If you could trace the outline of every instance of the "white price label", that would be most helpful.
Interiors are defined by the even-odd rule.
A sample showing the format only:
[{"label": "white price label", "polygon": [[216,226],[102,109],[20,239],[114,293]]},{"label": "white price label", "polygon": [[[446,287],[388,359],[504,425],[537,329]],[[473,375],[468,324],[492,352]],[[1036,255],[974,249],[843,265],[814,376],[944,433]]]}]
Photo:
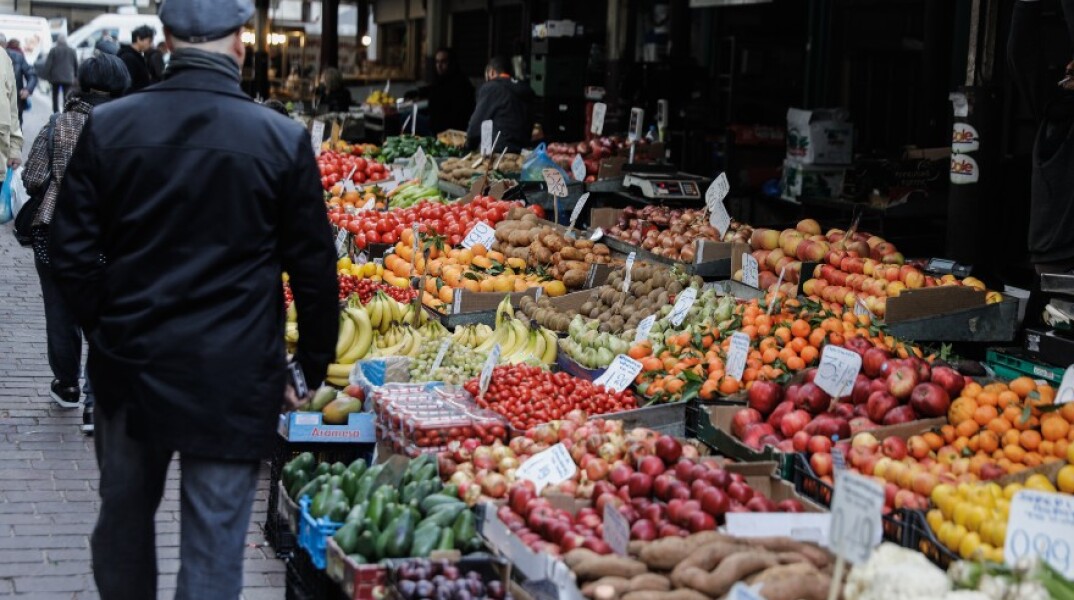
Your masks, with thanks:
[{"label": "white price label", "polygon": [[442,341],[437,354],[429,370],[430,374],[434,373],[441,365],[452,342],[452,338],[448,337]]},{"label": "white price label", "polygon": [[563,178],[562,174],[558,169],[552,168],[545,168],[542,171],[548,194],[559,198],[568,196],[567,185]]},{"label": "white price label", "polygon": [[1066,370],[1059,386],[1054,402],[1057,405],[1063,404],[1074,401],[1074,366],[1070,366]]},{"label": "white price label", "polygon": [[[357,164],[352,167],[352,168],[345,177],[344,182],[344,189],[356,190],[353,179],[354,175],[357,170]],[[349,184],[349,189],[347,185],[347,184]]]},{"label": "white price label", "polygon": [[677,297],[669,319],[672,324],[677,327],[681,325],[688,312],[696,300],[697,292],[696,288],[691,287],[682,291]]},{"label": "white price label", "polygon": [[648,338],[656,319],[656,314],[648,316],[640,322],[636,330],[634,341],[635,343],[643,341]]},{"label": "white price label", "polygon": [[711,210],[709,218],[709,224],[716,229],[722,239],[726,235],[731,223],[731,217],[721,201]]},{"label": "white price label", "polygon": [[346,246],[347,234],[348,232],[344,229],[340,229],[336,237],[335,242],[337,256],[341,257],[346,254]]},{"label": "white price label", "polygon": [[490,118],[481,122],[480,136],[480,152],[482,156],[491,156],[493,149],[493,122]]},{"label": "white price label", "polygon": [[569,227],[573,229],[575,226],[578,218],[579,218],[590,195],[590,192],[585,192],[579,197],[571,214]]},{"label": "white price label", "polygon": [[846,470],[846,460],[843,451],[839,448],[832,448],[832,454],[833,470],[837,472],[842,472]]},{"label": "white price label", "polygon": [[413,239],[412,252],[412,257],[411,264],[413,268],[416,264],[417,258],[421,252],[419,224],[416,222],[412,224],[412,235]]},{"label": "white price label", "polygon": [[320,156],[323,140],[323,136],[325,128],[325,123],[320,120],[314,120],[311,127],[311,142],[315,156]]},{"label": "white price label", "polygon": [[586,169],[584,161],[581,154],[576,154],[571,165],[571,172],[574,179],[580,182],[584,181],[586,174]]},{"label": "white price label", "polygon": [[636,257],[636,252],[631,252],[627,257],[624,268],[623,285],[622,290],[624,293],[628,293],[632,280],[632,270]]},{"label": "white price label", "polygon": [[717,205],[723,203],[730,190],[729,182],[725,173],[721,173],[718,177],[716,177],[707,189],[705,195],[705,200],[707,207],[711,210]]},{"label": "white price label", "polygon": [[860,564],[867,561],[873,549],[880,543],[882,534],[881,515],[885,498],[883,485],[850,470],[838,476],[832,497],[831,511],[831,525],[828,538],[832,548],[837,554],[853,564]]},{"label": "white price label", "polygon": [[414,177],[418,177],[425,167],[428,160],[428,158],[423,148],[419,146],[413,156],[415,163]]},{"label": "white price label", "polygon": [[750,347],[750,339],[748,335],[744,333],[739,332],[732,335],[727,357],[727,366],[726,370],[727,374],[737,380],[741,381],[746,364]]},{"label": "white price label", "polygon": [[391,81],[392,80],[388,79],[385,84],[383,92],[385,93],[383,94],[388,94],[390,93]]},{"label": "white price label", "polygon": [[871,312],[865,305],[862,299],[858,298],[855,303],[854,310],[854,314],[857,316],[871,316]]},{"label": "white price label", "polygon": [[463,247],[468,249],[479,243],[487,249],[491,249],[495,239],[495,230],[487,223],[483,221],[478,221],[471,229],[461,243]]},{"label": "white price label", "polygon": [[743,274],[742,283],[751,286],[755,288],[759,288],[759,265],[757,259],[747,252],[744,252],[742,256],[742,266]]},{"label": "white price label", "polygon": [[489,385],[495,367],[499,361],[501,353],[501,348],[500,344],[496,344],[490,352],[484,364],[480,374],[479,385],[480,392],[478,396],[483,397]]},{"label": "white price label", "polygon": [[617,555],[627,555],[628,546],[630,539],[630,525],[624,516],[620,513],[615,504],[608,501],[605,505],[603,515],[603,539]]},{"label": "white price label", "polygon": [[604,123],[608,106],[602,102],[596,102],[593,106],[590,132],[599,136],[603,134]]},{"label": "white price label", "polygon": [[602,375],[593,381],[594,385],[600,385],[613,390],[617,393],[627,389],[641,371],[642,367],[641,362],[622,354],[615,357]]},{"label": "white price label", "polygon": [[729,600],[765,600],[760,592],[764,583],[760,583],[750,586],[742,582],[736,582],[732,587],[729,593]]},{"label": "white price label", "polygon": [[628,141],[633,142],[637,142],[642,136],[642,131],[644,119],[644,110],[640,108],[631,108],[628,134]]},{"label": "white price label", "polygon": [[376,196],[371,195],[361,210],[372,210],[375,208],[375,204]]},{"label": "white price label", "polygon": [[846,397],[850,393],[861,367],[862,357],[854,351],[834,345],[828,345],[824,347],[814,383],[834,398]]},{"label": "white price label", "polygon": [[557,443],[548,449],[533,455],[520,466],[516,472],[517,478],[532,481],[535,485],[536,492],[538,496],[546,485],[555,485],[572,477],[577,472],[577,467],[563,443]]},{"label": "white price label", "polygon": [[1074,556],[1070,547],[1074,540],[1074,498],[1069,495],[1043,492],[1032,490],[1022,490],[1015,494],[1010,506],[1004,550],[1004,561],[1012,567],[1029,558],[1039,558],[1053,567],[1066,579],[1074,578]]},{"label": "white price label", "polygon": [[590,238],[590,240],[594,242],[599,240],[603,237],[604,233],[603,229],[601,227],[597,227],[594,231]]}]

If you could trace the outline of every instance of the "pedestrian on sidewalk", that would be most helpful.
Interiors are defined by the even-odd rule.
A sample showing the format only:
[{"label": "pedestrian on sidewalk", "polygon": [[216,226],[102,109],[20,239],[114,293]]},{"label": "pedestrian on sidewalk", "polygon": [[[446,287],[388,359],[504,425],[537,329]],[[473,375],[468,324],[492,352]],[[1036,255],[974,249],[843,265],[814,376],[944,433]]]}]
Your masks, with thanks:
[{"label": "pedestrian on sidewalk", "polygon": [[61,33],[57,37],[56,44],[49,52],[43,68],[44,72],[42,76],[51,84],[52,104],[52,113],[60,112],[61,106],[65,105],[77,79],[78,71],[78,62],[77,53],[67,45],[66,35]]},{"label": "pedestrian on sidewalk", "polygon": [[7,168],[17,168],[21,163],[23,136],[18,115],[18,99],[17,84],[11,59],[6,52],[0,50],[0,183],[6,179]]},{"label": "pedestrian on sidewalk", "polygon": [[[73,311],[59,292],[51,270],[49,248],[50,225],[54,217],[58,194],[74,149],[93,108],[120,96],[130,84],[130,78],[122,61],[111,54],[87,58],[78,70],[79,91],[66,102],[64,113],[55,117],[39,133],[34,142],[23,173],[23,181],[28,193],[35,196],[43,194],[41,204],[32,222],[31,233],[35,255],[35,265],[39,276],[45,308],[48,357],[53,376],[50,393],[53,400],[63,408],[77,408],[80,404],[79,376],[81,372],[82,333]],[[91,435],[94,429],[93,413],[94,397],[87,378],[82,430]]]},{"label": "pedestrian on sidewalk", "polygon": [[302,334],[294,359],[311,390],[318,387],[334,354],[338,324],[338,286],[335,273],[335,251],[310,137],[301,125],[255,102],[241,90],[242,27],[255,11],[251,0],[167,0],[159,9],[171,58],[164,81],[94,109],[66,172],[51,229],[50,259],[62,293],[70,302],[89,341],[89,374],[97,399],[95,444],[100,472],[101,510],[91,541],[95,582],[103,600],[155,598],[157,585],[154,521],[173,453],[179,453],[181,520],[180,559],[176,599],[234,600],[241,594],[245,543],[260,465],[273,451],[281,403],[293,408],[300,400],[290,385],[284,342],[283,272],[289,275]]},{"label": "pedestrian on sidewalk", "polygon": [[34,66],[27,61],[21,48],[21,44],[17,39],[7,40],[5,35],[0,34],[0,43],[6,44],[6,51],[12,62],[17,86],[18,100],[18,116],[20,127],[23,121],[23,113],[29,106],[30,98],[35,90],[38,82],[38,78]]}]

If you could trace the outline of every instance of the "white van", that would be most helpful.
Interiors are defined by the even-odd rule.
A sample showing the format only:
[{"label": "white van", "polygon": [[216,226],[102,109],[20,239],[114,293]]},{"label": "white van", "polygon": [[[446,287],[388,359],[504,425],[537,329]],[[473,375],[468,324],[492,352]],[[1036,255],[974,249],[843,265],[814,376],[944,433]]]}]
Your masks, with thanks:
[{"label": "white van", "polygon": [[0,15],[0,31],[8,40],[18,39],[27,61],[32,65],[36,63],[42,63],[53,45],[51,30],[48,20],[42,17],[35,17],[16,15]]},{"label": "white van", "polygon": [[68,36],[68,45],[76,50],[80,61],[92,55],[96,43],[106,35],[111,36],[118,44],[131,44],[131,31],[143,25],[147,25],[155,30],[154,45],[164,41],[163,26],[161,21],[156,15],[130,14],[102,14]]}]

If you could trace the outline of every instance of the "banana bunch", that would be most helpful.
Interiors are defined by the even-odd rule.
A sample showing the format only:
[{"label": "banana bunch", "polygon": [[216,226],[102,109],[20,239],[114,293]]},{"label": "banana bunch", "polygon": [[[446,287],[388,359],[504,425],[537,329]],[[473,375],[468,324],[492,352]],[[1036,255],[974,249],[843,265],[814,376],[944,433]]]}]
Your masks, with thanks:
[{"label": "banana bunch", "polygon": [[385,92],[382,90],[374,90],[366,98],[365,103],[371,105],[393,105],[396,103],[396,99],[389,93]]},{"label": "banana bunch", "polygon": [[484,323],[476,323],[474,324],[463,325],[457,326],[452,336],[454,343],[473,349],[483,344],[489,337],[493,335],[493,329]]},{"label": "banana bunch", "polygon": [[407,307],[397,301],[381,291],[377,291],[366,305],[372,327],[381,334],[386,333],[392,324],[405,322]]},{"label": "banana bunch", "polygon": [[501,347],[500,364],[517,364],[525,362],[536,362],[542,364],[550,364],[555,361],[557,352],[557,339],[555,333],[545,328],[532,329],[522,321],[513,316],[509,296],[506,296],[497,309],[496,318],[496,327],[492,335],[474,349],[478,351],[488,354],[497,343]]},{"label": "banana bunch", "polygon": [[414,303],[408,303],[404,305],[403,314],[401,318],[401,322],[407,323],[414,325],[415,310],[417,311],[418,325],[423,325],[429,322],[429,316],[427,312],[420,307],[416,307]]},{"label": "banana bunch", "polygon": [[340,315],[339,334],[337,339],[335,363],[329,366],[327,381],[331,384],[346,386],[352,365],[368,355],[373,345],[374,337],[374,332],[368,312],[355,300],[342,309]]}]

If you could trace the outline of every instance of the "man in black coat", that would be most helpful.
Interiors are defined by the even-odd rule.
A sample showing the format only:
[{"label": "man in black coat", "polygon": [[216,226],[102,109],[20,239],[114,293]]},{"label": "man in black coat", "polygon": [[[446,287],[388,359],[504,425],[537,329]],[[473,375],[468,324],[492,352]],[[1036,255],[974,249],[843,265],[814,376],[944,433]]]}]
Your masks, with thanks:
[{"label": "man in black coat", "polygon": [[95,444],[100,471],[101,511],[91,542],[96,584],[102,598],[154,598],[156,593],[154,514],[162,496],[171,454],[179,452],[181,463],[181,561],[176,598],[238,598],[242,587],[243,551],[261,459],[271,454],[281,401],[292,407],[300,401],[288,383],[282,275],[288,273],[302,335],[294,359],[312,390],[319,385],[334,354],[338,322],[336,256],[309,134],[301,126],[252,100],[240,90],[240,65],[245,54],[239,31],[255,10],[249,0],[168,0],[159,11],[172,59],[164,82],[97,108],[87,122],[63,180],[51,231],[51,259],[59,288],[70,303],[90,343],[88,374],[97,395]]},{"label": "man in black coat", "polygon": [[147,54],[152,48],[152,44],[155,34],[155,30],[147,25],[143,25],[133,30],[131,35],[133,43],[122,45],[117,55],[126,65],[131,78],[131,86],[128,93],[132,93],[159,81],[150,66]]},{"label": "man in black coat", "polygon": [[448,48],[440,48],[435,55],[435,78],[431,84],[406,93],[406,99],[426,98],[429,103],[430,125],[433,135],[449,129],[465,130],[475,106],[475,90],[468,77],[462,72]]},{"label": "man in black coat", "polygon": [[506,147],[508,152],[518,152],[524,147],[528,146],[532,138],[532,121],[529,115],[529,104],[534,95],[529,85],[512,77],[510,63],[504,57],[493,57],[486,68],[486,83],[482,85],[477,94],[476,107],[470,119],[467,130],[467,145],[472,150],[479,149],[480,143],[482,121],[493,120],[493,135],[495,140],[495,132],[500,132],[500,137],[493,152],[499,152]]}]

